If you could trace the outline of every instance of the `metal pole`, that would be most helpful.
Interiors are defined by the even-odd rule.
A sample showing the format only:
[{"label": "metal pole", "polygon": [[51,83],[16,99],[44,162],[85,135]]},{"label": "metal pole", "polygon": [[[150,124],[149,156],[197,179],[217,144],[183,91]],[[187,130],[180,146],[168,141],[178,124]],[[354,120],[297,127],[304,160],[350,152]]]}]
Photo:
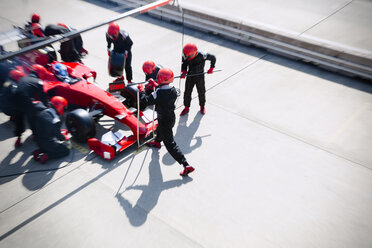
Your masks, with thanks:
[{"label": "metal pole", "polygon": [[139,117],[140,113],[139,115],[140,109],[139,93],[139,89],[137,92],[137,142],[138,148],[140,147],[139,134],[139,119],[140,115]]},{"label": "metal pole", "polygon": [[152,136],[153,140],[155,136],[155,132],[154,127],[155,126],[154,123],[155,118],[154,120],[155,116],[155,105],[153,105],[153,114],[152,129],[152,133],[153,135]]}]

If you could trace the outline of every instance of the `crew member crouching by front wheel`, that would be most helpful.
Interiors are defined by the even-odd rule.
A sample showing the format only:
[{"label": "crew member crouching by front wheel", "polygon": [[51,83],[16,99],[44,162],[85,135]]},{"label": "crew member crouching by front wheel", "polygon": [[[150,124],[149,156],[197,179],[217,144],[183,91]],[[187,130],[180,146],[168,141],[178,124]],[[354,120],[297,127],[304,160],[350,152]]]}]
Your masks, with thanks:
[{"label": "crew member crouching by front wheel", "polygon": [[33,152],[33,156],[35,160],[45,164],[49,159],[64,157],[69,154],[69,149],[67,144],[58,141],[69,141],[67,130],[61,130],[62,123],[60,117],[63,113],[68,104],[65,98],[59,96],[55,96],[50,99],[51,107],[44,110],[36,115],[37,121],[35,124],[35,129],[36,141],[39,147],[40,148]]},{"label": "crew member crouching by front wheel", "polygon": [[159,70],[157,77],[158,84],[156,90],[152,94],[147,96],[144,91],[144,87],[141,83],[138,87],[140,94],[140,103],[146,105],[155,105],[155,110],[157,111],[158,121],[158,126],[156,132],[157,133],[155,141],[149,143],[146,145],[153,147],[160,148],[161,146],[160,142],[163,142],[167,150],[176,161],[184,166],[184,170],[180,174],[181,176],[185,176],[194,171],[193,167],[189,165],[184,155],[176,143],[174,139],[172,128],[174,127],[175,121],[175,102],[178,96],[177,89],[168,85],[173,82],[174,76],[173,71],[167,68],[163,68]]}]

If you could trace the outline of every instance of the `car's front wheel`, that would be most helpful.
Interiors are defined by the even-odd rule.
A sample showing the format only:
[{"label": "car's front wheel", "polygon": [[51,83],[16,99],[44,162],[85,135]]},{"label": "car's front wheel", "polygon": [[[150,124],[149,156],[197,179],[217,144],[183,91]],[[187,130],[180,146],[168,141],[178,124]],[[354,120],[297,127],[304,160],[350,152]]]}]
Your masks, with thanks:
[{"label": "car's front wheel", "polygon": [[73,137],[75,139],[79,142],[87,142],[88,138],[93,138],[96,134],[96,129],[94,120],[92,118],[86,110],[82,109],[75,109],[67,114],[66,119],[66,126],[69,131]]}]

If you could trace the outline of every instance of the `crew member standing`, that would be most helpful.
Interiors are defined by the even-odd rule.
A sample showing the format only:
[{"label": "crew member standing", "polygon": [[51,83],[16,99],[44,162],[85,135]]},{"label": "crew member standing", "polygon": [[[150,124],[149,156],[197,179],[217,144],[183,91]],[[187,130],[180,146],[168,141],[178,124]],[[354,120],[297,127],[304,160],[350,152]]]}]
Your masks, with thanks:
[{"label": "crew member standing", "polygon": [[36,139],[39,148],[33,152],[33,156],[35,160],[44,163],[50,159],[63,157],[69,155],[69,149],[65,143],[59,143],[58,141],[64,141],[69,140],[68,134],[66,130],[61,131],[61,125],[62,123],[60,117],[64,112],[64,110],[68,105],[66,99],[60,96],[55,96],[50,99],[51,107],[45,109],[36,115],[35,131]]},{"label": "crew member standing", "polygon": [[196,86],[198,94],[200,109],[200,111],[204,116],[205,112],[205,104],[206,100],[205,93],[206,92],[205,87],[204,68],[206,59],[210,61],[210,67],[207,73],[209,74],[213,73],[216,61],[216,57],[211,54],[198,51],[196,44],[189,43],[184,46],[183,50],[183,54],[181,70],[182,70],[181,79],[186,77],[187,74],[191,76],[187,76],[186,80],[184,96],[184,108],[180,115],[184,115],[188,113],[190,108],[192,91],[194,86]]},{"label": "crew member standing", "polygon": [[[114,22],[113,22],[109,24],[108,30],[106,33],[107,47],[108,55],[111,56],[111,44],[113,44],[113,50],[112,52],[120,54],[124,54],[126,58],[125,61],[125,68],[126,76],[128,83],[132,83],[132,68],[131,66],[132,54],[131,50],[133,43],[128,33],[123,30],[121,30],[118,24]],[[121,76],[114,81],[124,81],[124,78],[125,77]]]},{"label": "crew member standing", "polygon": [[156,131],[157,135],[156,136],[155,141],[147,143],[148,146],[153,147],[160,148],[161,146],[160,142],[163,142],[167,150],[176,161],[184,166],[184,170],[180,174],[181,176],[185,176],[194,171],[193,167],[189,165],[184,155],[176,143],[174,139],[172,128],[174,127],[175,121],[175,102],[178,96],[177,89],[168,85],[173,82],[174,76],[173,71],[167,68],[163,68],[159,70],[157,77],[158,85],[156,90],[151,95],[147,96],[144,91],[144,87],[141,83],[138,87],[140,94],[141,104],[150,105],[155,105],[155,110],[157,111],[158,119],[158,126]]}]

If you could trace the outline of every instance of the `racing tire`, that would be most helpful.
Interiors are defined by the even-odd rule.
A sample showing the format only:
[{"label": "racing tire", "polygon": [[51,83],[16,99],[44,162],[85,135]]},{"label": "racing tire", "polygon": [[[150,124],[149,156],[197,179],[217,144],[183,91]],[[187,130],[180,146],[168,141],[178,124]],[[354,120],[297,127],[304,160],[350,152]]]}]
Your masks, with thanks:
[{"label": "racing tire", "polygon": [[71,134],[74,139],[79,142],[84,143],[90,138],[93,138],[96,134],[96,128],[94,120],[92,118],[86,110],[82,109],[75,109],[67,114],[66,119],[66,126],[68,130]]},{"label": "racing tire", "polygon": [[113,77],[119,77],[123,75],[123,71],[125,66],[126,59],[124,53],[118,53],[111,51],[111,56],[110,54],[108,65],[109,75]]},{"label": "racing tire", "polygon": [[[138,109],[137,104],[137,96],[138,90],[137,85],[128,85],[130,86],[126,86],[121,92],[120,95],[124,97],[125,99],[125,101],[123,103],[125,106],[130,108],[131,107]],[[140,107],[141,112],[142,111],[146,109],[146,106],[142,104]],[[147,90],[145,91],[146,95],[149,95],[153,92]]]}]

